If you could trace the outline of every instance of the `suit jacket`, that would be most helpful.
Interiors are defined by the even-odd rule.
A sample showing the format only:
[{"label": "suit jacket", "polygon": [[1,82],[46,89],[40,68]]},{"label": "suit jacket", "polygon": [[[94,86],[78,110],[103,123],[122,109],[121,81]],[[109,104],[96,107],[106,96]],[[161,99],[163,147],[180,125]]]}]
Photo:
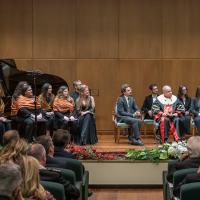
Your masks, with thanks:
[{"label": "suit jacket", "polygon": [[59,183],[63,185],[64,186],[66,199],[77,199],[80,195],[80,191],[73,185],[67,180],[64,178],[59,169],[48,168],[44,168],[39,170],[40,179],[43,181],[47,181]]},{"label": "suit jacket", "polygon": [[149,119],[153,119],[153,117],[150,117],[148,113],[148,111],[152,109],[153,100],[152,95],[147,95],[149,96],[146,96],[142,107],[141,110],[145,113],[145,117],[143,118],[147,119],[145,118]]},{"label": "suit jacket", "polygon": [[135,99],[131,96],[129,96],[129,107],[127,101],[124,95],[123,95],[119,97],[117,101],[117,120],[120,121],[120,120],[128,117],[132,117],[133,119],[133,114],[137,111],[139,111],[139,109],[137,105],[136,104]]},{"label": "suit jacket", "polygon": [[196,173],[192,173],[194,174],[190,174],[186,175],[184,179],[176,186],[174,188],[173,192],[174,196],[181,198],[180,197],[180,189],[182,185],[195,182],[200,182],[200,174]]},{"label": "suit jacket", "polygon": [[64,149],[59,147],[55,147],[54,150],[54,156],[61,157],[69,158],[74,159],[75,159],[75,156],[70,152],[65,151]]},{"label": "suit jacket", "polygon": [[200,165],[200,157],[195,157],[197,158],[189,158],[179,162],[172,164],[168,170],[167,180],[170,182],[174,181],[173,180],[173,173],[178,170],[190,168],[198,168]]}]

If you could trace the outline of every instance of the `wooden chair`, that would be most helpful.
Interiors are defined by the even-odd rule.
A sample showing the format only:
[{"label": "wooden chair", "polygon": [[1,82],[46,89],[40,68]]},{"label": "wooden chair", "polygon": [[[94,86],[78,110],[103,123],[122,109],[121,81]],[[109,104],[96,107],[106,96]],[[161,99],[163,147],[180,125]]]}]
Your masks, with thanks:
[{"label": "wooden chair", "polygon": [[126,131],[128,132],[128,129],[132,127],[131,126],[125,123],[117,122],[117,109],[116,104],[114,110],[112,114],[112,119],[114,127],[114,135],[115,143],[119,143],[120,137],[122,134],[120,133],[125,133],[122,135],[126,135],[126,134],[125,130]]}]

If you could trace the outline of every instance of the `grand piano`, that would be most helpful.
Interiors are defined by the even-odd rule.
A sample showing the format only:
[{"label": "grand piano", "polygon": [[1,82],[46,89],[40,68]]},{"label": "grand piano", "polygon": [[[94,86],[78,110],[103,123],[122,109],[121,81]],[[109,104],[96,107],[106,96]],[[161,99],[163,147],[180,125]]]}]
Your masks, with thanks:
[{"label": "grand piano", "polygon": [[[10,112],[11,98],[17,84],[21,81],[26,81],[32,86],[34,94],[38,95],[40,93],[42,85],[47,82],[51,84],[53,87],[53,92],[55,95],[58,89],[61,85],[65,85],[68,86],[67,82],[65,80],[58,76],[50,74],[39,72],[41,71],[25,71],[17,69],[17,67],[14,59],[0,59],[0,96],[2,96],[2,98],[6,106],[5,108],[5,112],[8,113]],[[36,87],[34,87],[34,82],[36,83]]]}]

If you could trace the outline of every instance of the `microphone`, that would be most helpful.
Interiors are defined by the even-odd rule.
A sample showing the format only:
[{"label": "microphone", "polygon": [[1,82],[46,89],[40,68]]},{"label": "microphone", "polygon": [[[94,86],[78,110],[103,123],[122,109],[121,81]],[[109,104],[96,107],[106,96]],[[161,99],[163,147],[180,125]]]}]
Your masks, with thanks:
[{"label": "microphone", "polygon": [[44,73],[40,70],[29,70],[31,71],[27,71],[25,72],[29,73],[33,75],[40,75]]}]

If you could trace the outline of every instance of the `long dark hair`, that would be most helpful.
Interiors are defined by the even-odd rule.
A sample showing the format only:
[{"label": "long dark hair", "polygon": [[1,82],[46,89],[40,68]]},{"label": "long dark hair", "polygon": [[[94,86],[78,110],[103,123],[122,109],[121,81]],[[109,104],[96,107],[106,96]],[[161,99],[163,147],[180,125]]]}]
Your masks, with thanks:
[{"label": "long dark hair", "polygon": [[27,85],[29,84],[25,81],[20,81],[16,87],[12,97],[14,101],[15,99],[16,101],[17,97],[19,97],[22,93],[22,91],[25,85]]},{"label": "long dark hair", "polygon": [[[188,91],[187,87],[183,85],[180,85],[178,89],[178,96],[177,94],[178,98],[182,98],[183,94],[184,96],[183,92],[183,88],[186,88],[187,92]],[[188,94],[186,92],[185,97],[188,98]]]},{"label": "long dark hair", "polygon": [[199,85],[196,90],[196,98],[200,99],[200,85]]},{"label": "long dark hair", "polygon": [[46,83],[42,86],[41,91],[41,93],[43,97],[46,97],[47,95],[47,93],[50,85],[51,87],[52,85],[48,83]]}]

